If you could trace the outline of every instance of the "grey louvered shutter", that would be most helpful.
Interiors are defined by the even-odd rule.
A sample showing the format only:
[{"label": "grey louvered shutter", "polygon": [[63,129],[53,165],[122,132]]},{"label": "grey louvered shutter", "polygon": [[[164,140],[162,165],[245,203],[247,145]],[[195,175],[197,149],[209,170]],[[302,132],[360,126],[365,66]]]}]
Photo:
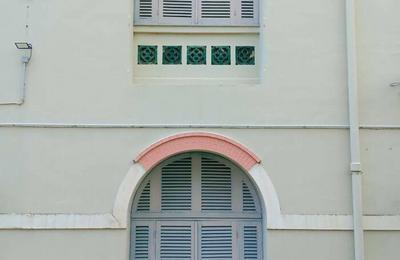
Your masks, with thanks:
[{"label": "grey louvered shutter", "polygon": [[191,179],[192,171],[192,157],[188,157],[181,159],[177,160],[168,164],[161,169],[161,210],[171,210],[175,211],[184,210],[191,210],[192,192],[192,177]]},{"label": "grey louvered shutter", "polygon": [[247,184],[243,181],[242,182],[242,210],[245,212],[254,212],[258,209],[256,209],[256,204],[253,196]]},{"label": "grey louvered shutter", "polygon": [[135,14],[134,23],[137,25],[141,25],[156,24],[157,22],[157,8],[156,0],[135,0],[135,9],[134,16]]},{"label": "grey louvered shutter", "polygon": [[130,232],[133,234],[131,242],[132,243],[131,248],[132,249],[130,259],[141,260],[155,260],[154,249],[155,243],[154,231],[155,223],[152,221],[138,221],[131,226],[132,231]]},{"label": "grey louvered shutter", "polygon": [[232,225],[228,224],[228,222],[222,222],[218,224],[214,224],[203,222],[200,227],[200,255],[202,260],[207,260],[211,259],[220,260],[233,260],[233,232]]},{"label": "grey louvered shutter", "polygon": [[201,160],[201,209],[207,211],[230,210],[232,209],[232,185],[231,168],[224,164],[214,159],[208,158],[202,155]]},{"label": "grey louvered shutter", "polygon": [[262,260],[262,233],[261,226],[259,222],[245,222],[240,224],[240,232],[239,236],[240,248],[240,259],[249,260]]},{"label": "grey louvered shutter", "polygon": [[195,12],[194,7],[194,0],[159,0],[159,20],[160,24],[181,25],[193,25],[194,23]]},{"label": "grey louvered shutter", "polygon": [[167,259],[174,260],[178,259],[183,260],[190,260],[194,259],[194,222],[186,221],[181,221],[177,222],[171,221],[158,222],[158,235],[157,239],[158,243],[157,249],[158,259],[162,260]]},{"label": "grey louvered shutter", "polygon": [[150,209],[150,194],[151,190],[150,181],[148,181],[143,189],[140,194],[137,205],[137,211],[149,211]]}]

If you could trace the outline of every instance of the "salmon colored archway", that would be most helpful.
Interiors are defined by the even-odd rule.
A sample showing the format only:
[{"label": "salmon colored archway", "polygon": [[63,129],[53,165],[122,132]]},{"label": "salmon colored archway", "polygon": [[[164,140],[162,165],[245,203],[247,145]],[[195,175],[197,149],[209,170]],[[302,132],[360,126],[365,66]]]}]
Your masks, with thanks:
[{"label": "salmon colored archway", "polygon": [[141,164],[145,170],[149,170],[157,164],[168,157],[182,152],[195,151],[203,151],[216,153],[226,157],[239,165],[247,171],[251,169],[255,164],[260,163],[260,159],[257,156],[242,145],[230,139],[220,135],[202,132],[193,132],[191,133],[186,133],[174,135],[161,140],[155,143],[146,149],[136,157],[135,162]]}]

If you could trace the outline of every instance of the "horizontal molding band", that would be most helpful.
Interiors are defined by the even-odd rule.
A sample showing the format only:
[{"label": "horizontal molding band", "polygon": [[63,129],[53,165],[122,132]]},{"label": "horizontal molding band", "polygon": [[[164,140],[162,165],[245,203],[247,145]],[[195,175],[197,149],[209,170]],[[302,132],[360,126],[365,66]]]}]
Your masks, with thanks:
[{"label": "horizontal molding band", "polygon": [[119,229],[123,228],[112,214],[0,214],[0,229],[49,229]]},{"label": "horizontal molding band", "polygon": [[[127,226],[121,225],[112,214],[0,214],[0,230],[45,230],[68,229],[126,229]],[[352,230],[352,215],[282,215],[278,223],[268,223],[267,228],[273,230],[325,230],[329,231],[342,230]],[[382,215],[378,216],[363,216],[364,228],[367,231],[400,231],[400,215]]]},{"label": "horizontal molding band", "polygon": [[[164,129],[162,128],[171,129],[240,129],[349,129],[349,125],[305,125],[247,125],[223,124],[122,124],[102,124],[80,123],[75,124],[71,123],[0,123],[0,127],[32,128],[127,128],[142,129],[140,128],[149,129]],[[373,130],[400,130],[400,125],[360,125],[360,129]]]}]

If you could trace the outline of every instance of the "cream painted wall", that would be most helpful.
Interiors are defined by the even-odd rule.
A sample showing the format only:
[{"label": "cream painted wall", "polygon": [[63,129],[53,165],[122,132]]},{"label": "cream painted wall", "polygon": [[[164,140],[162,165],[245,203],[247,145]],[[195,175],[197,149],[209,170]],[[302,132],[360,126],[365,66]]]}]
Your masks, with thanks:
[{"label": "cream painted wall", "polygon": [[[18,52],[14,45],[14,42],[26,40],[26,31],[25,27],[29,11],[23,3],[24,2],[14,3],[18,1],[1,1],[0,4],[1,15],[0,22],[2,26],[0,26],[0,71],[0,103],[6,102],[10,102],[18,100],[19,92],[22,82],[21,78],[22,68],[22,63]],[[13,25],[11,26],[3,26],[6,25]]]},{"label": "cream painted wall", "polygon": [[386,0],[382,1],[366,0],[359,4],[357,16],[358,18],[358,40],[360,93],[360,107],[361,123],[368,124],[400,124],[400,87],[394,88],[388,86],[393,82],[400,81],[399,67],[400,65],[400,53],[399,49],[400,35],[400,24],[397,15],[400,8],[400,2],[396,0]]},{"label": "cream painted wall", "polygon": [[[268,55],[266,82],[264,86],[243,88],[231,86],[221,87],[169,87],[161,86],[141,87],[133,85],[133,64],[136,60],[133,56],[131,2],[127,0],[110,1],[78,0],[66,1],[56,0],[22,0],[10,2],[2,12],[11,12],[26,3],[31,4],[29,37],[35,47],[34,56],[29,66],[27,100],[23,107],[0,106],[0,118],[4,121],[89,122],[185,123],[189,122],[206,123],[314,123],[341,124],[346,123],[345,72],[344,6],[341,0],[328,1],[310,0],[300,2],[292,0],[266,2],[268,24],[265,47]],[[16,40],[12,37],[6,37],[10,44]],[[169,95],[173,95],[175,99],[165,99]],[[3,25],[8,20],[0,20]]]},{"label": "cream painted wall", "polygon": [[400,253],[399,243],[400,239],[400,232],[367,232],[365,237],[366,247],[366,260],[370,260],[383,259],[385,260],[396,259],[399,257]]},{"label": "cream painted wall", "polygon": [[365,214],[375,215],[384,214],[391,215],[396,214],[400,214],[400,188],[399,190],[400,179],[398,179],[400,170],[400,131],[384,131],[362,131],[361,136],[361,147],[363,166],[365,172],[364,185],[366,187],[364,191],[364,206]]},{"label": "cream painted wall", "polygon": [[119,260],[128,260],[128,244],[126,231],[107,230],[71,231],[65,231],[59,230],[57,231],[1,231],[0,234],[0,259],[5,260],[35,259],[80,260],[94,259],[99,260],[108,260],[112,259]]},{"label": "cream painted wall", "polygon": [[327,232],[317,231],[270,231],[268,234],[268,259],[317,259],[332,260],[336,259],[347,260],[353,259],[353,251],[352,232],[336,231]]},{"label": "cream painted wall", "polygon": [[[347,104],[344,0],[269,0],[265,2],[267,26],[264,47],[267,54],[265,84],[257,86],[140,86],[134,84],[134,57],[132,25],[132,2],[128,0],[40,0],[9,0],[0,2],[0,103],[18,97],[22,68],[14,41],[27,40],[33,43],[34,53],[28,69],[26,103],[21,106],[0,106],[0,123],[76,123],[185,124],[348,125]],[[164,137],[184,131],[210,131],[225,135],[243,144],[259,156],[277,191],[283,214],[333,214],[351,214],[348,129],[161,129],[36,128],[0,127],[0,213],[66,213],[77,214],[110,213],[119,187],[135,156],[150,144]],[[398,18],[399,0],[357,1],[358,65],[361,125],[400,125],[400,88],[389,88],[389,83],[400,81],[399,64],[400,23]],[[64,230],[32,231],[0,230],[0,260],[21,259],[127,259],[128,230]],[[361,146],[364,175],[364,215],[400,215],[400,168],[399,151],[400,130],[393,130],[361,129]],[[351,231],[293,231],[273,230],[268,235],[268,259],[353,259]],[[366,232],[366,260],[395,259],[398,254],[399,231],[387,232]]]},{"label": "cream painted wall", "polygon": [[[108,129],[101,130],[89,129],[28,129],[0,128],[0,152],[7,163],[0,165],[0,172],[4,173],[4,181],[0,182],[0,195],[5,200],[0,200],[0,207],[3,212],[29,213],[99,213],[111,211],[118,188],[129,168],[130,163],[139,152],[157,140],[183,130],[174,130],[122,129],[118,130]],[[202,129],[227,136],[242,143],[256,153],[261,159],[278,193],[283,213],[304,214],[351,214],[351,195],[348,169],[347,152],[342,152],[348,148],[346,131],[306,130],[245,130],[222,130]]]}]

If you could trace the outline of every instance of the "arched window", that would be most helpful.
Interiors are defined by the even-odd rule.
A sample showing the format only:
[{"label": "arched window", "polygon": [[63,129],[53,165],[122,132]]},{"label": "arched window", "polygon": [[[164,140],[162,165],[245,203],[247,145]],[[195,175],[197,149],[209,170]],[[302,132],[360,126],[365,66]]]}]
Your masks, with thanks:
[{"label": "arched window", "polygon": [[252,183],[242,170],[232,163],[222,157],[207,153],[193,153],[177,155],[163,162],[153,169],[143,181],[139,188],[133,201],[131,220],[131,260],[144,259],[172,259],[176,260],[185,259],[213,259],[217,260],[262,259],[262,212],[256,190]]}]

